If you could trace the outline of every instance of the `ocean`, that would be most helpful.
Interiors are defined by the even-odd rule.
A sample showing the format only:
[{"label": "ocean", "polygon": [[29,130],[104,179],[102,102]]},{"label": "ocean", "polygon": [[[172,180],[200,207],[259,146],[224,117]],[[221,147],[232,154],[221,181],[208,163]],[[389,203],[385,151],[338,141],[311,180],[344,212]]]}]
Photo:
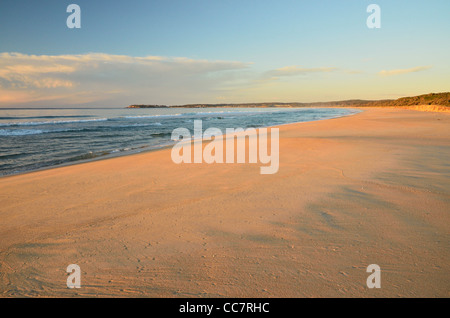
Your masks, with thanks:
[{"label": "ocean", "polygon": [[225,132],[225,128],[254,128],[274,126],[291,123],[329,119],[358,113],[360,110],[335,108],[169,108],[129,109],[124,108],[70,109],[10,109],[0,109],[0,175],[10,175],[65,164],[157,149],[172,145],[171,134],[174,128],[185,127],[193,132],[194,120],[202,119],[204,129],[215,127]]}]

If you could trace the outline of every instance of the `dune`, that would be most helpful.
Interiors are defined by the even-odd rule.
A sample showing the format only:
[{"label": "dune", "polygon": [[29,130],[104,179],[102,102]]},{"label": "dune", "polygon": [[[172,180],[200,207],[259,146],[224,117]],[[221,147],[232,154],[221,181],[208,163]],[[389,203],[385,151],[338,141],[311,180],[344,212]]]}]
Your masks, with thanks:
[{"label": "dune", "polygon": [[419,111],[438,112],[450,112],[450,107],[446,106],[434,105],[420,105],[416,106],[409,106],[401,107],[405,109],[410,109]]},{"label": "dune", "polygon": [[[364,108],[362,113],[347,117],[280,126],[280,166],[277,174],[261,176],[258,164],[174,164],[167,149],[0,178],[0,297],[7,297],[261,297],[450,297],[450,165],[450,114],[387,108]],[[81,289],[68,289],[66,268],[71,263],[81,267]],[[372,263],[381,267],[381,288],[370,289],[366,286],[367,268]]]}]

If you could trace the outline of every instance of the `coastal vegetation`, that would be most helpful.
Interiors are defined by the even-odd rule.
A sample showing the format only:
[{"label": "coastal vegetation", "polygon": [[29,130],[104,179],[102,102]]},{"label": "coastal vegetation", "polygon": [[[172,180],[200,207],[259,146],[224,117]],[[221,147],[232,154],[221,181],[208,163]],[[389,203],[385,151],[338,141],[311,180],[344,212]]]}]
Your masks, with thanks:
[{"label": "coastal vegetation", "polygon": [[404,97],[394,100],[390,99],[382,100],[361,100],[357,99],[353,100],[336,101],[307,103],[295,102],[290,103],[278,102],[246,103],[201,104],[197,104],[175,105],[171,106],[163,105],[131,105],[126,108],[166,108],[170,107],[189,108],[232,107],[303,107],[353,107],[388,106],[423,106],[428,105],[450,107],[450,92],[444,92],[442,93],[433,93],[410,97]]}]

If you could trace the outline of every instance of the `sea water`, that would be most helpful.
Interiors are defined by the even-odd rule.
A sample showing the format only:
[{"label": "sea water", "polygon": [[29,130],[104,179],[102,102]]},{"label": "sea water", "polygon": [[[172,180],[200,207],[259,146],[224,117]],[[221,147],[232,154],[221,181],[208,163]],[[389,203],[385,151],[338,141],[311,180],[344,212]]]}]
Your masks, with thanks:
[{"label": "sea water", "polygon": [[224,130],[228,128],[255,128],[334,118],[354,114],[360,111],[354,109],[340,108],[175,108],[121,109],[115,108],[65,109],[4,109],[0,110],[0,176],[30,171],[63,164],[74,163],[122,154],[128,154],[165,147],[172,145],[171,134],[175,128],[183,127],[193,130],[194,120],[200,119],[203,123],[203,129],[214,127]]}]

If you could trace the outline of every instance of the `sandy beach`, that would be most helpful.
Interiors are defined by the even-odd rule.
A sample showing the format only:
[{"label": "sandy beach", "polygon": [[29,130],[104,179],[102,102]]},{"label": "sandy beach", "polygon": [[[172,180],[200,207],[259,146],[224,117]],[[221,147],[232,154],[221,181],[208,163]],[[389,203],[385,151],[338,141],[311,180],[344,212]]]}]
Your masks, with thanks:
[{"label": "sandy beach", "polygon": [[[260,164],[173,164],[168,149],[0,178],[0,297],[106,296],[151,297],[450,297],[450,114],[399,109],[365,108],[362,113],[348,117],[280,126],[280,167],[277,174],[260,175]],[[81,289],[68,289],[66,268],[70,264],[79,264],[82,274]],[[366,267],[377,263],[381,269],[381,289],[368,289]]]}]

